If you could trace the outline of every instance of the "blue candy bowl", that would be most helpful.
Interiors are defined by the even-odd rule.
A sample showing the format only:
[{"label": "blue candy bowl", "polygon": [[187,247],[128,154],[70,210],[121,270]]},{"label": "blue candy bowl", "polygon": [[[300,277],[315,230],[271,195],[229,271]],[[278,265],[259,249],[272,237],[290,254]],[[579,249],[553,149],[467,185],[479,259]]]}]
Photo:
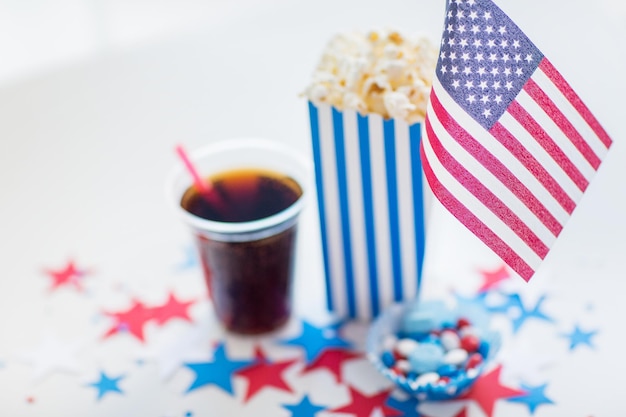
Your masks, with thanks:
[{"label": "blue candy bowl", "polygon": [[[468,316],[467,312],[460,312],[447,306],[444,302],[438,301],[419,302],[415,301],[407,303],[393,305],[380,314],[370,327],[366,342],[366,350],[368,358],[378,371],[401,389],[414,396],[421,401],[437,401],[454,399],[465,394],[488,366],[499,350],[501,343],[501,339],[499,333],[491,331],[487,328],[489,320],[485,316],[477,317]],[[481,363],[467,370],[461,369],[445,380],[434,381],[422,379],[418,380],[421,375],[413,372],[406,375],[397,373],[384,363],[383,356],[390,349],[386,345],[390,339],[406,337],[406,321],[408,316],[417,310],[426,314],[435,320],[432,330],[441,329],[462,317],[470,320],[474,328],[480,336],[484,357]]]}]

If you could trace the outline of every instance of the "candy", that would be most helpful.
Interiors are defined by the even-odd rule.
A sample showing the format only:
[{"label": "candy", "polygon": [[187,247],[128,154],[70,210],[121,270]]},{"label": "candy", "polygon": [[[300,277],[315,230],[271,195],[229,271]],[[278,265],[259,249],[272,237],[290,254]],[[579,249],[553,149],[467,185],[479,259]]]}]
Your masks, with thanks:
[{"label": "candy", "polygon": [[396,344],[395,349],[394,349],[397,354],[404,358],[408,358],[411,354],[420,344],[415,340],[407,338],[404,338],[399,340]]},{"label": "candy", "polygon": [[477,351],[478,350],[481,343],[480,339],[477,336],[469,334],[464,336],[460,339],[460,344],[461,348],[462,348],[468,352],[473,353]]},{"label": "candy", "polygon": [[446,353],[443,359],[443,363],[453,365],[460,366],[467,360],[468,356],[468,352],[463,349],[455,349]]},{"label": "candy", "polygon": [[[462,318],[457,319],[433,312],[437,309],[426,309],[423,304],[417,305],[408,310],[403,318],[401,331],[396,335],[388,335],[380,342],[383,347],[379,359],[389,371],[402,384],[414,391],[427,385],[438,387],[452,396],[466,388],[468,382],[477,377],[490,349],[490,344],[485,340],[481,340],[480,333],[469,320]],[[426,399],[424,392],[417,392],[417,396]]]},{"label": "candy", "polygon": [[439,345],[430,343],[421,343],[411,354],[408,358],[413,371],[422,374],[436,371],[438,367],[442,364],[444,356],[444,350]]},{"label": "candy", "polygon": [[455,331],[451,330],[445,330],[441,332],[440,339],[441,344],[446,351],[452,350],[458,348],[460,345],[460,339],[458,335]]},{"label": "candy", "polygon": [[465,369],[470,369],[474,368],[483,362],[483,356],[478,353],[473,353],[468,359],[465,365]]},{"label": "candy", "polygon": [[435,372],[430,372],[420,375],[416,380],[414,385],[421,386],[438,382],[440,378],[439,374]]}]

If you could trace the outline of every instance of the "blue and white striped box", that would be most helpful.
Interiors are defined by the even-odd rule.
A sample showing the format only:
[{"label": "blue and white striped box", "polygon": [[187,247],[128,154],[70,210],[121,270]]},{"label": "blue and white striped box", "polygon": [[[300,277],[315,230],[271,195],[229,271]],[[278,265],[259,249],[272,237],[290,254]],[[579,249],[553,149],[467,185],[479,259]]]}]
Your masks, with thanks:
[{"label": "blue and white striped box", "polygon": [[328,308],[341,317],[369,320],[377,316],[382,309],[395,302],[415,299],[418,293],[425,248],[425,229],[430,191],[424,184],[420,156],[421,124],[410,124],[396,119],[386,120],[377,114],[364,116],[353,110],[340,111],[330,105],[309,103],[309,108],[326,282]]}]

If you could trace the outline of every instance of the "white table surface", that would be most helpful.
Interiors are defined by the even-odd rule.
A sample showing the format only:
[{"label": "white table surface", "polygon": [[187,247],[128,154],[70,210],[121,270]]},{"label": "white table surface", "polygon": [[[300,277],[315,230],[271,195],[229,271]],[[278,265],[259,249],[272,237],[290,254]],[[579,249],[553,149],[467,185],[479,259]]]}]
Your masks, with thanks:
[{"label": "white table surface", "polygon": [[[175,161],[173,145],[182,141],[190,150],[220,139],[247,136],[270,137],[311,155],[305,99],[299,97],[327,39],[339,30],[393,27],[408,32],[421,31],[438,40],[444,1],[244,1],[236,8],[226,2],[160,2],[155,10],[146,2],[65,2],[58,8],[42,3],[21,10],[16,2],[0,2],[0,32],[14,37],[0,36],[5,70],[0,79],[0,416],[183,416],[192,409],[194,415],[289,415],[275,402],[296,403],[301,396],[272,397],[271,393],[246,406],[210,389],[183,395],[191,377],[184,368],[165,381],[159,377],[158,364],[149,360],[142,366],[133,365],[147,347],[125,337],[101,341],[108,324],[101,312],[125,309],[133,296],[157,304],[172,290],[182,299],[202,299],[205,295],[199,268],[175,272],[190,242],[187,232],[170,211],[164,198],[163,181]],[[544,292],[551,295],[545,311],[556,320],[549,339],[543,327],[531,325],[510,338],[509,347],[520,344],[560,359],[540,376],[550,383],[549,395],[557,404],[538,408],[536,416],[618,416],[624,408],[620,381],[626,370],[623,358],[624,263],[626,227],[625,150],[621,128],[626,68],[626,7],[616,1],[598,0],[592,10],[586,1],[555,2],[502,0],[498,2],[563,73],[614,138],[614,145],[581,203],[535,278],[528,285],[517,282],[509,284],[531,301]],[[477,270],[497,267],[500,261],[436,204],[430,222],[424,293],[438,296],[450,290],[471,291],[481,282]],[[302,220],[295,293],[296,317],[324,320],[323,283],[316,206],[312,200]],[[54,372],[39,381],[32,381],[33,366],[19,357],[39,344],[45,333],[83,342],[77,373]],[[90,270],[83,293],[69,288],[52,291],[45,270],[62,268],[69,259]],[[232,354],[251,355],[253,341],[223,336],[213,324],[209,304],[200,302],[192,311],[194,320],[210,328],[214,339],[227,338]],[[594,349],[567,350],[566,343],[553,335],[569,331],[575,322],[599,330]],[[122,395],[110,395],[96,402],[93,389],[84,387],[102,371],[126,375]],[[307,379],[306,389],[319,404],[339,406],[348,399],[345,386],[326,395],[328,380]],[[528,409],[504,401],[496,407],[497,415],[526,416]],[[356,382],[369,393],[385,387],[385,380],[372,373],[372,380]],[[274,359],[295,354],[280,347],[269,352]],[[161,329],[148,328],[147,341],[158,341]],[[431,407],[428,415],[451,416],[448,409]],[[187,323],[172,323],[167,332],[184,331]],[[470,416],[482,416],[477,407],[470,407]],[[285,334],[297,333],[297,322]],[[1,20],[11,21],[13,33]],[[510,378],[513,387],[521,381]]]}]

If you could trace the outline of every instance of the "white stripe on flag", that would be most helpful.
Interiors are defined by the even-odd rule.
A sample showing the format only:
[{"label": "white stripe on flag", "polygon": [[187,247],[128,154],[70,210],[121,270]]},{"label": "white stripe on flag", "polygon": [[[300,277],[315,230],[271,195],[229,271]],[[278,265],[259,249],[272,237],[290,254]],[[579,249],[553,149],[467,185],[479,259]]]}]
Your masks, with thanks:
[{"label": "white stripe on flag", "polygon": [[[430,142],[431,138],[426,134],[427,140],[423,141],[423,149],[426,157],[433,171],[440,182],[461,204],[467,208],[481,221],[498,236],[511,247],[512,250],[519,256],[534,270],[541,263],[541,258],[535,254],[533,250],[503,222],[485,206],[470,192],[452,176],[437,157],[431,147]],[[429,119],[432,123],[435,114],[429,113]]]},{"label": "white stripe on flag", "polygon": [[368,118],[370,138],[370,147],[372,178],[372,188],[375,224],[377,263],[378,268],[377,279],[379,287],[379,297],[380,305],[388,305],[393,302],[393,271],[391,261],[391,249],[390,237],[389,222],[384,220],[389,218],[388,199],[387,197],[388,193],[386,179],[385,149],[384,145],[383,120],[381,116],[372,114]]},{"label": "white stripe on flag", "polygon": [[545,131],[568,157],[576,167],[588,181],[594,176],[595,170],[588,162],[571,141],[559,128],[542,108],[539,104],[534,101],[523,89],[516,98],[517,102],[526,110]]},{"label": "white stripe on flag", "polygon": [[[563,225],[570,216],[553,197],[540,181],[522,165],[520,161],[516,158],[498,141],[462,109],[456,103],[436,80],[434,83],[438,85],[437,92],[437,96],[442,104],[450,114],[454,114],[455,120],[469,133],[477,139],[479,139],[482,145],[508,168],[544,205],[549,212]],[[542,148],[538,148],[544,153],[546,157],[549,157]],[[450,139],[456,146],[460,147],[454,140]],[[465,156],[463,159],[458,159],[460,162],[465,160]],[[431,107],[430,114],[434,115]],[[474,160],[472,156],[466,156]],[[574,189],[580,191],[573,185]],[[555,163],[556,168],[560,169]],[[513,122],[517,123],[514,119]]]},{"label": "white stripe on flag", "polygon": [[412,299],[416,297],[417,293],[417,260],[416,255],[413,202],[412,189],[411,152],[410,145],[409,128],[408,124],[399,120],[394,120],[395,131],[396,165],[398,197],[399,231],[400,235],[403,285],[403,295],[404,299]]},{"label": "white stripe on flag", "polygon": [[[454,158],[482,184],[487,188],[521,219],[544,244],[549,247],[555,237],[526,205],[504,185],[488,170],[453,139],[441,124],[430,104],[428,106],[429,120],[435,133],[444,147],[450,154]],[[492,136],[482,128],[476,131],[469,130],[467,125],[463,127],[483,144]],[[509,153],[502,162],[508,167],[513,163],[514,158]],[[473,204],[484,205],[477,198]],[[444,94],[440,89],[437,93],[438,97]],[[440,181],[445,184],[441,177]],[[449,108],[448,111],[455,111]]]},{"label": "white stripe on flag", "polygon": [[364,215],[362,203],[363,197],[361,174],[360,154],[357,119],[357,113],[352,110],[343,110],[344,133],[349,209],[353,270],[356,310],[357,316],[361,318],[371,317],[372,311],[369,301],[369,293],[367,257]]},{"label": "white stripe on flag", "polygon": [[348,316],[348,309],[346,285],[345,279],[338,279],[334,277],[345,277],[345,270],[343,256],[343,242],[339,204],[337,170],[335,152],[335,142],[332,118],[332,108],[328,105],[318,105],[320,142],[324,187],[324,194],[326,198],[326,225],[321,226],[326,228],[328,239],[329,269],[332,277],[331,281],[333,298],[333,305],[336,312],[341,316]]},{"label": "white stripe on flag", "polygon": [[545,72],[544,74],[540,66],[533,75],[532,78],[553,101],[563,114],[567,115],[568,119],[586,140],[589,145],[600,159],[603,159],[608,151],[608,149],[597,136],[596,134],[575,108],[563,94],[559,90]]},{"label": "white stripe on flag", "polygon": [[[543,167],[549,174],[561,187],[565,192],[574,202],[578,202],[582,196],[582,192],[563,170],[541,145],[531,138],[523,126],[510,114],[505,112],[500,119],[500,123],[515,136],[519,138],[524,137],[529,139],[524,141],[524,145],[529,152]],[[544,197],[540,197],[540,201],[548,201]],[[563,217],[556,216],[560,221]],[[533,187],[532,192],[538,192]],[[570,218],[568,213],[565,218]],[[556,211],[551,212],[556,213]]]}]

